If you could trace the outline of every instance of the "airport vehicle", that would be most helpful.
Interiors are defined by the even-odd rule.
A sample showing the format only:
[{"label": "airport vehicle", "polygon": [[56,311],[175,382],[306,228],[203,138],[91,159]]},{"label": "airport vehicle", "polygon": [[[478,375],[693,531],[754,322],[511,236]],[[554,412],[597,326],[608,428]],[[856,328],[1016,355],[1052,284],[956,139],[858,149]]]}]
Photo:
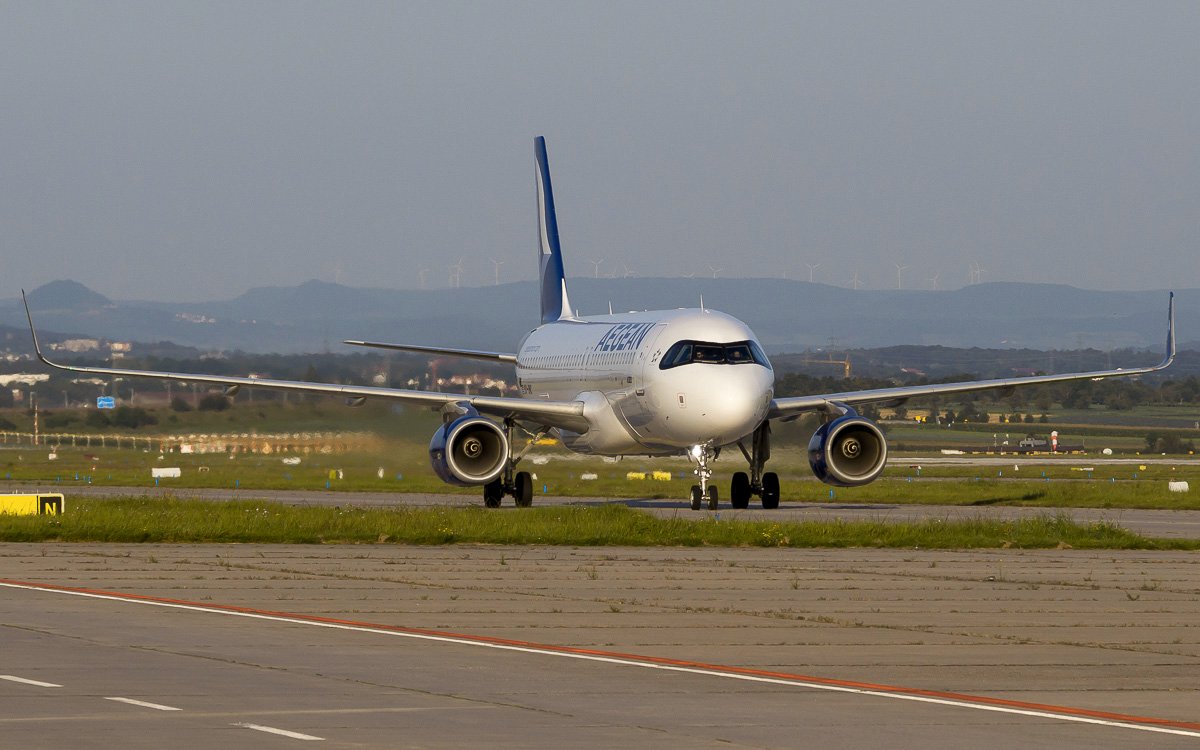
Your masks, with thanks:
[{"label": "airport vehicle", "polygon": [[486,506],[498,507],[507,495],[520,507],[532,504],[531,474],[516,470],[523,455],[513,444],[517,429],[535,438],[552,433],[571,451],[608,456],[686,454],[694,464],[698,481],[690,490],[691,507],[716,509],[719,500],[710,465],[723,448],[736,445],[748,463],[748,471],[734,473],[729,494],[733,508],[746,508],[754,495],[766,510],[779,507],[779,475],[765,470],[771,454],[771,422],[793,420],[805,413],[818,413],[824,420],[808,444],[810,467],[819,480],[835,486],[862,485],[880,477],[889,453],[883,431],[853,408],[863,404],[897,405],[911,398],[1077,380],[1135,376],[1166,368],[1175,356],[1173,292],[1169,301],[1166,357],[1151,367],[911,386],[774,398],[772,366],[748,325],[733,317],[704,307],[582,317],[569,302],[544,137],[535,142],[541,323],[523,338],[515,354],[417,345],[348,340],[348,344],[441,356],[454,356],[514,364],[520,397],[492,397],[377,387],[56,364],[42,354],[30,314],[29,322],[38,358],[53,368],[106,376],[169,379],[223,386],[228,396],[245,387],[340,395],[352,406],[372,397],[440,408],[443,422],[428,447],[433,470],[447,484],[482,486]]}]

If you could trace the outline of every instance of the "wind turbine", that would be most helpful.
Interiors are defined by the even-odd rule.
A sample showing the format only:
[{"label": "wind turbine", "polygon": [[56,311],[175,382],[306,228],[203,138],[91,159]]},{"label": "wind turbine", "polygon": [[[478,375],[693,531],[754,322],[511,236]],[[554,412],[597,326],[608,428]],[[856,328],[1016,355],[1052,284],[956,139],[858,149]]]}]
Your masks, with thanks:
[{"label": "wind turbine", "polygon": [[427,268],[423,268],[418,271],[420,289],[426,289],[426,280],[429,269]]},{"label": "wind turbine", "polygon": [[505,260],[490,259],[490,260],[494,266],[494,285],[499,285],[499,267],[505,263]]},{"label": "wind turbine", "polygon": [[461,288],[461,276],[463,269],[462,265],[464,259],[460,258],[455,264],[449,266],[450,276],[450,283],[453,288]]},{"label": "wind turbine", "polygon": [[814,279],[814,271],[822,265],[821,263],[812,264],[810,263],[804,263],[808,267],[809,273],[809,283],[813,283]]},{"label": "wind turbine", "polygon": [[602,258],[603,259],[594,259],[590,261],[594,267],[594,273],[593,278],[599,278],[599,266],[606,260]]},{"label": "wind turbine", "polygon": [[712,279],[716,279],[719,273],[725,269],[720,268],[710,265],[708,266],[712,274]]},{"label": "wind turbine", "polygon": [[860,278],[858,269],[856,267],[850,280],[852,284],[852,288],[855,290],[859,289],[860,282]]},{"label": "wind turbine", "polygon": [[902,282],[901,277],[902,271],[908,268],[908,265],[898,263],[894,263],[897,270],[897,288],[898,290],[902,289]]},{"label": "wind turbine", "polygon": [[940,272],[935,272],[933,276],[929,280],[931,283],[933,290],[937,290],[940,288],[939,284],[940,276]]}]

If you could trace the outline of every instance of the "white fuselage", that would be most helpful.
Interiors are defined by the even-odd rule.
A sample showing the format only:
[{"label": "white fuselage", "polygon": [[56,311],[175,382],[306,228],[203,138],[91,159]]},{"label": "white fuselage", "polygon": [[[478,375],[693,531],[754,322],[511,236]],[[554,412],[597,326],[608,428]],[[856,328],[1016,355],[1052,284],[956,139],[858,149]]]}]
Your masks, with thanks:
[{"label": "white fuselage", "polygon": [[[773,373],[749,327],[733,317],[712,310],[684,309],[669,311],[654,311],[560,320],[535,329],[520,343],[515,370],[523,398],[583,402],[589,429],[582,433],[558,431],[564,445],[573,451],[609,455],[636,454],[676,454],[694,445],[725,446],[750,434],[764,420],[773,395]],[[681,361],[679,342],[697,342],[709,361]],[[720,358],[720,345],[744,342],[748,345],[732,349],[728,362],[713,363],[712,351]],[[750,341],[756,355],[754,362],[741,359],[743,350],[750,351]],[[664,356],[675,352],[672,361],[684,363],[664,366]]]}]

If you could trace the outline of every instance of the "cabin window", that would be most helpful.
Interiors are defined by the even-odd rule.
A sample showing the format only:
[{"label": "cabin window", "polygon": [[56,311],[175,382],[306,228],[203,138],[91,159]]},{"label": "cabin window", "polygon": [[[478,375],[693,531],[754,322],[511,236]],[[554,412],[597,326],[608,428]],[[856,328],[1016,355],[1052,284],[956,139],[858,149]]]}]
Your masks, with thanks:
[{"label": "cabin window", "polygon": [[659,367],[664,370],[692,363],[713,364],[756,364],[771,369],[769,361],[757,343],[752,340],[727,343],[714,343],[684,340],[673,344],[661,359]]}]

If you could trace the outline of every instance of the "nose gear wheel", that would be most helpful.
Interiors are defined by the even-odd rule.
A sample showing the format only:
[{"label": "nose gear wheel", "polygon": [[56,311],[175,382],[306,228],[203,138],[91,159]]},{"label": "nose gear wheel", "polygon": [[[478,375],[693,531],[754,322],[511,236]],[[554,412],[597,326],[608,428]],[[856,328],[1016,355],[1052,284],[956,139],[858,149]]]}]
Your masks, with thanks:
[{"label": "nose gear wheel", "polygon": [[700,484],[691,486],[691,510],[700,510],[702,505],[706,503],[709,510],[716,510],[719,504],[717,487],[708,485],[713,473],[708,463],[715,459],[718,452],[713,449],[709,444],[693,446],[688,452],[688,457],[696,463],[695,472]]}]

